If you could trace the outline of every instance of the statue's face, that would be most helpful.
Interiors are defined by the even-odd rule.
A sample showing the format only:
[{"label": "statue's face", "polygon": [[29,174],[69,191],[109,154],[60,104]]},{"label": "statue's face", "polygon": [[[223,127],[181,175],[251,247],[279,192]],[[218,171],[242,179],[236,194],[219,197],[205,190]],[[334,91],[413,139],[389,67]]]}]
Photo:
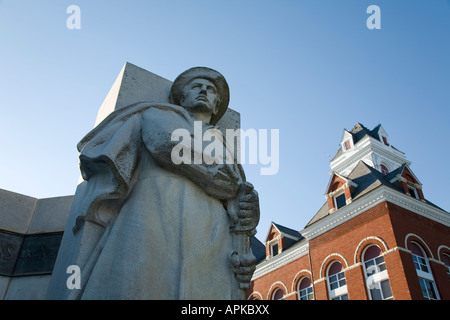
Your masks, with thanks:
[{"label": "statue's face", "polygon": [[217,89],[214,84],[210,81],[206,79],[197,78],[192,80],[187,84],[183,90],[183,96],[180,100],[181,106],[193,112],[200,113],[212,114],[216,113],[216,107],[218,103],[219,99]]}]

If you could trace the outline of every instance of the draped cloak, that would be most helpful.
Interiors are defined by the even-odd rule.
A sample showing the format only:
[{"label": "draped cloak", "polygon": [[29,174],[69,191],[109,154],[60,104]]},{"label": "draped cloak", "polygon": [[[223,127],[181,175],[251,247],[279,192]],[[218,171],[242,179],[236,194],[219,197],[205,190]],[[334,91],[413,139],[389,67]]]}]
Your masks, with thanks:
[{"label": "draped cloak", "polygon": [[193,144],[194,136],[194,119],[181,107],[169,104],[138,103],[116,111],[111,114],[79,143],[80,159],[80,169],[86,185],[75,198],[70,215],[74,234],[80,233],[80,242],[66,255],[72,255],[70,260],[81,268],[81,290],[66,290],[69,299],[232,299],[232,293],[236,288],[236,279],[230,265],[233,241],[230,229],[232,223],[222,200],[233,199],[236,189],[216,185],[212,175],[222,166],[228,165],[241,182],[245,179],[241,166],[236,164],[174,164],[170,157],[172,148],[179,141],[171,141],[171,134],[175,129],[184,128],[190,132]]}]

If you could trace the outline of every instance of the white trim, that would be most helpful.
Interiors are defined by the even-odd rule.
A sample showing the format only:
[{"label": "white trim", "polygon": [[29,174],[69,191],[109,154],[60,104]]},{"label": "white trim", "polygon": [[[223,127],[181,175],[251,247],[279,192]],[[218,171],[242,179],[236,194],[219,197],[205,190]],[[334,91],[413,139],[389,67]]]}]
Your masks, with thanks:
[{"label": "white trim", "polygon": [[[333,260],[327,260],[330,258],[335,256],[339,257],[344,261],[345,265],[344,267],[343,265],[343,269],[347,269],[348,267],[348,263],[347,261],[341,254],[337,253],[332,253],[323,259],[320,269],[320,273],[318,274],[322,275],[323,268],[326,262],[327,262],[327,268]],[[335,261],[339,261],[339,262],[341,261],[337,260]]]},{"label": "white trim", "polygon": [[358,199],[353,199],[353,202],[341,208],[334,213],[327,216],[310,226],[299,232],[308,240],[310,240],[355,217],[373,207],[385,201],[392,203],[434,221],[450,227],[450,214],[442,210],[402,193],[382,185]]},{"label": "white trim", "polygon": [[338,188],[339,192],[332,196],[335,210],[337,210],[341,208],[345,206],[346,204],[342,206],[339,208],[338,207],[337,202],[337,198],[343,195],[344,195],[344,199],[346,200],[345,198],[345,194],[344,189]]},{"label": "white trim", "polygon": [[[266,234],[266,237],[264,238],[266,242],[266,245],[270,242],[275,240],[276,239],[280,237],[281,233],[279,229],[275,226],[273,221],[272,220],[270,227],[269,226],[268,230]],[[267,241],[268,238],[271,230],[272,228],[272,226],[280,233],[275,237],[269,241]]]},{"label": "white trim", "polygon": [[309,253],[309,243],[305,243],[301,242],[302,243],[296,244],[288,249],[288,250],[281,253],[273,258],[264,261],[258,265],[253,275],[252,280],[256,280],[264,275],[273,271]]},{"label": "white trim", "polygon": [[[274,257],[280,253],[279,243],[278,240],[276,241],[274,241],[270,243],[269,244],[270,257]],[[274,253],[274,248],[276,245],[276,249],[277,251],[275,255]]]},{"label": "white trim", "polygon": [[284,294],[282,299],[288,294],[288,290],[286,285],[283,282],[279,281],[275,281],[270,287],[268,291],[267,298],[267,300],[273,300],[273,294],[276,292],[272,292],[273,287],[275,286],[278,287],[281,283],[281,285],[285,290],[285,294]]},{"label": "white trim", "polygon": [[307,272],[309,275],[310,280],[312,285],[312,274],[310,270],[306,269],[301,269],[303,270],[298,271],[294,277],[293,282],[292,280],[292,284],[291,291],[293,292],[298,290],[295,290],[295,283],[297,282],[297,287],[300,282],[300,280],[308,276],[304,276],[297,281],[297,276],[298,277],[300,273]]},{"label": "white trim", "polygon": [[[425,246],[430,254],[432,256],[430,257],[429,258],[427,252],[423,252],[426,258],[428,259],[430,258],[434,260],[434,257],[432,252],[426,243],[422,238],[417,235],[413,233],[408,233],[405,237],[405,248],[408,248],[408,238],[412,236],[417,238],[423,243],[419,243],[415,242],[419,245],[419,247]],[[414,242],[416,241],[411,241]],[[409,251],[411,252],[410,249]]]},{"label": "white trim", "polygon": [[[336,262],[332,262],[327,265],[326,275],[325,275],[328,292],[328,297],[330,300],[336,297],[348,294],[346,273],[347,268],[343,268],[342,271],[341,271],[330,276],[329,274],[329,270],[332,264]],[[341,273],[344,275],[345,283],[346,284],[335,289],[331,289],[330,282],[330,277],[334,276],[338,276],[336,275]],[[326,261],[328,257],[324,259],[324,263]],[[337,282],[339,282],[339,280],[337,277]],[[335,260],[336,261],[340,263],[342,262]]]},{"label": "white trim", "polygon": [[[383,251],[388,251],[388,247],[384,240],[382,238],[375,236],[369,236],[360,241],[355,251],[354,258],[354,262],[356,265],[357,261],[357,254],[359,249],[363,244],[365,242],[369,240],[376,240],[378,241],[384,246],[385,250],[382,250],[382,254],[384,253]],[[362,258],[361,261],[363,260]]]},{"label": "white trim", "polygon": [[[445,264],[442,260],[441,262],[441,258],[439,257],[441,257],[440,250],[442,249],[446,249],[450,251],[450,247],[444,245],[440,245],[437,250],[437,254],[438,256],[439,262],[445,265]],[[449,256],[448,252],[447,255],[448,256]],[[445,252],[444,254],[446,254]]]},{"label": "white trim", "polygon": [[247,300],[250,300],[251,297],[255,295],[258,295],[261,301],[262,300],[264,299],[262,295],[259,291],[254,291],[252,292],[251,292],[247,298]]},{"label": "white trim", "polygon": [[407,160],[403,152],[393,148],[386,146],[383,142],[369,136],[366,136],[355,144],[353,148],[343,154],[339,157],[331,161],[330,162],[330,174],[337,172],[343,172],[352,168],[361,160],[371,153],[374,153],[383,157],[395,163],[398,167],[405,163],[409,166],[411,162]]}]

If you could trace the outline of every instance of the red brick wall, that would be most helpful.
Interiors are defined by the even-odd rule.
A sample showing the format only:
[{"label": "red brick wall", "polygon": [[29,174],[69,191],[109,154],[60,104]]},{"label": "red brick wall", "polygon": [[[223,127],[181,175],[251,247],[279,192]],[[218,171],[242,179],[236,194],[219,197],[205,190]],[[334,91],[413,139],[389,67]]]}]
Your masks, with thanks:
[{"label": "red brick wall", "polygon": [[[440,246],[450,247],[450,229],[444,225],[422,216],[411,212],[395,204],[389,203],[389,211],[394,230],[395,236],[400,246],[405,248],[405,240],[408,236],[407,242],[416,241],[427,253],[428,257],[433,258],[429,261],[438,290],[441,299],[445,300],[450,299],[450,282],[447,275],[447,270],[441,263],[435,262],[432,259],[439,261],[438,250]],[[412,299],[422,299],[422,294],[417,276],[410,253],[405,253],[404,262],[406,276],[409,280],[409,284],[412,295]]]},{"label": "red brick wall", "polygon": [[[253,282],[252,290],[261,294],[264,299],[268,299],[277,287],[282,288],[285,294],[288,295],[297,290],[297,282],[304,276],[309,276],[311,280],[311,275],[307,272],[298,273],[302,270],[310,270],[309,265],[309,255],[305,255],[282,267],[275,270],[268,274],[264,275]],[[285,298],[287,300],[296,300],[298,295],[293,294]]]},{"label": "red brick wall", "polygon": [[[405,247],[405,239],[424,242],[432,258],[439,261],[438,248],[450,247],[449,240],[450,228],[391,203],[383,202],[346,222],[309,241],[309,254],[302,257],[257,279],[254,283],[254,291],[259,291],[265,300],[276,287],[274,283],[279,282],[284,284],[285,294],[290,294],[297,289],[296,283],[299,279],[299,271],[305,269],[312,272],[315,282],[314,286],[315,298],[319,300],[328,300],[328,293],[326,275],[326,271],[328,264],[335,260],[340,260],[345,270],[348,294],[350,300],[364,300],[369,298],[365,283],[363,267],[361,263],[361,256],[365,248],[372,243],[378,245],[385,254],[384,257],[394,299],[400,300],[423,299],[417,275],[410,252]],[[438,290],[441,299],[450,299],[450,287],[446,269],[442,264],[431,259],[430,264]],[[297,294],[292,294],[285,299],[297,299]],[[310,268],[310,258],[312,267]]]}]

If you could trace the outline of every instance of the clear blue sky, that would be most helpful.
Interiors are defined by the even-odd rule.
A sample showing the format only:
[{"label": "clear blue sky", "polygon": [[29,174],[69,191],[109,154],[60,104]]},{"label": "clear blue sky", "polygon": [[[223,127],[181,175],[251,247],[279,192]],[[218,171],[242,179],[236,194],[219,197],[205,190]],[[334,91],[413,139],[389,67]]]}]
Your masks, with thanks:
[{"label": "clear blue sky", "polygon": [[[300,231],[325,201],[324,194],[329,177],[329,160],[336,153],[343,129],[351,129],[357,121],[371,129],[381,122],[389,136],[391,143],[403,152],[412,163],[411,167],[422,183],[425,197],[445,209],[450,211],[450,199],[448,195],[450,134],[450,2],[445,0],[399,0],[395,1],[337,0],[242,0],[126,1],[0,0],[0,150],[0,188],[40,198],[73,194],[79,179],[77,143],[93,126],[98,109],[125,62],[129,62],[171,80],[188,68],[200,65],[211,67],[223,73],[229,82],[231,93],[230,107],[241,112],[242,129],[280,129],[280,167],[277,175],[261,177],[258,165],[245,165],[247,176],[260,194],[261,216],[258,238],[264,240],[271,220]],[[66,27],[67,7],[73,3],[81,8],[81,30],[70,30]],[[373,3],[381,8],[381,30],[368,30],[366,8]]]}]

